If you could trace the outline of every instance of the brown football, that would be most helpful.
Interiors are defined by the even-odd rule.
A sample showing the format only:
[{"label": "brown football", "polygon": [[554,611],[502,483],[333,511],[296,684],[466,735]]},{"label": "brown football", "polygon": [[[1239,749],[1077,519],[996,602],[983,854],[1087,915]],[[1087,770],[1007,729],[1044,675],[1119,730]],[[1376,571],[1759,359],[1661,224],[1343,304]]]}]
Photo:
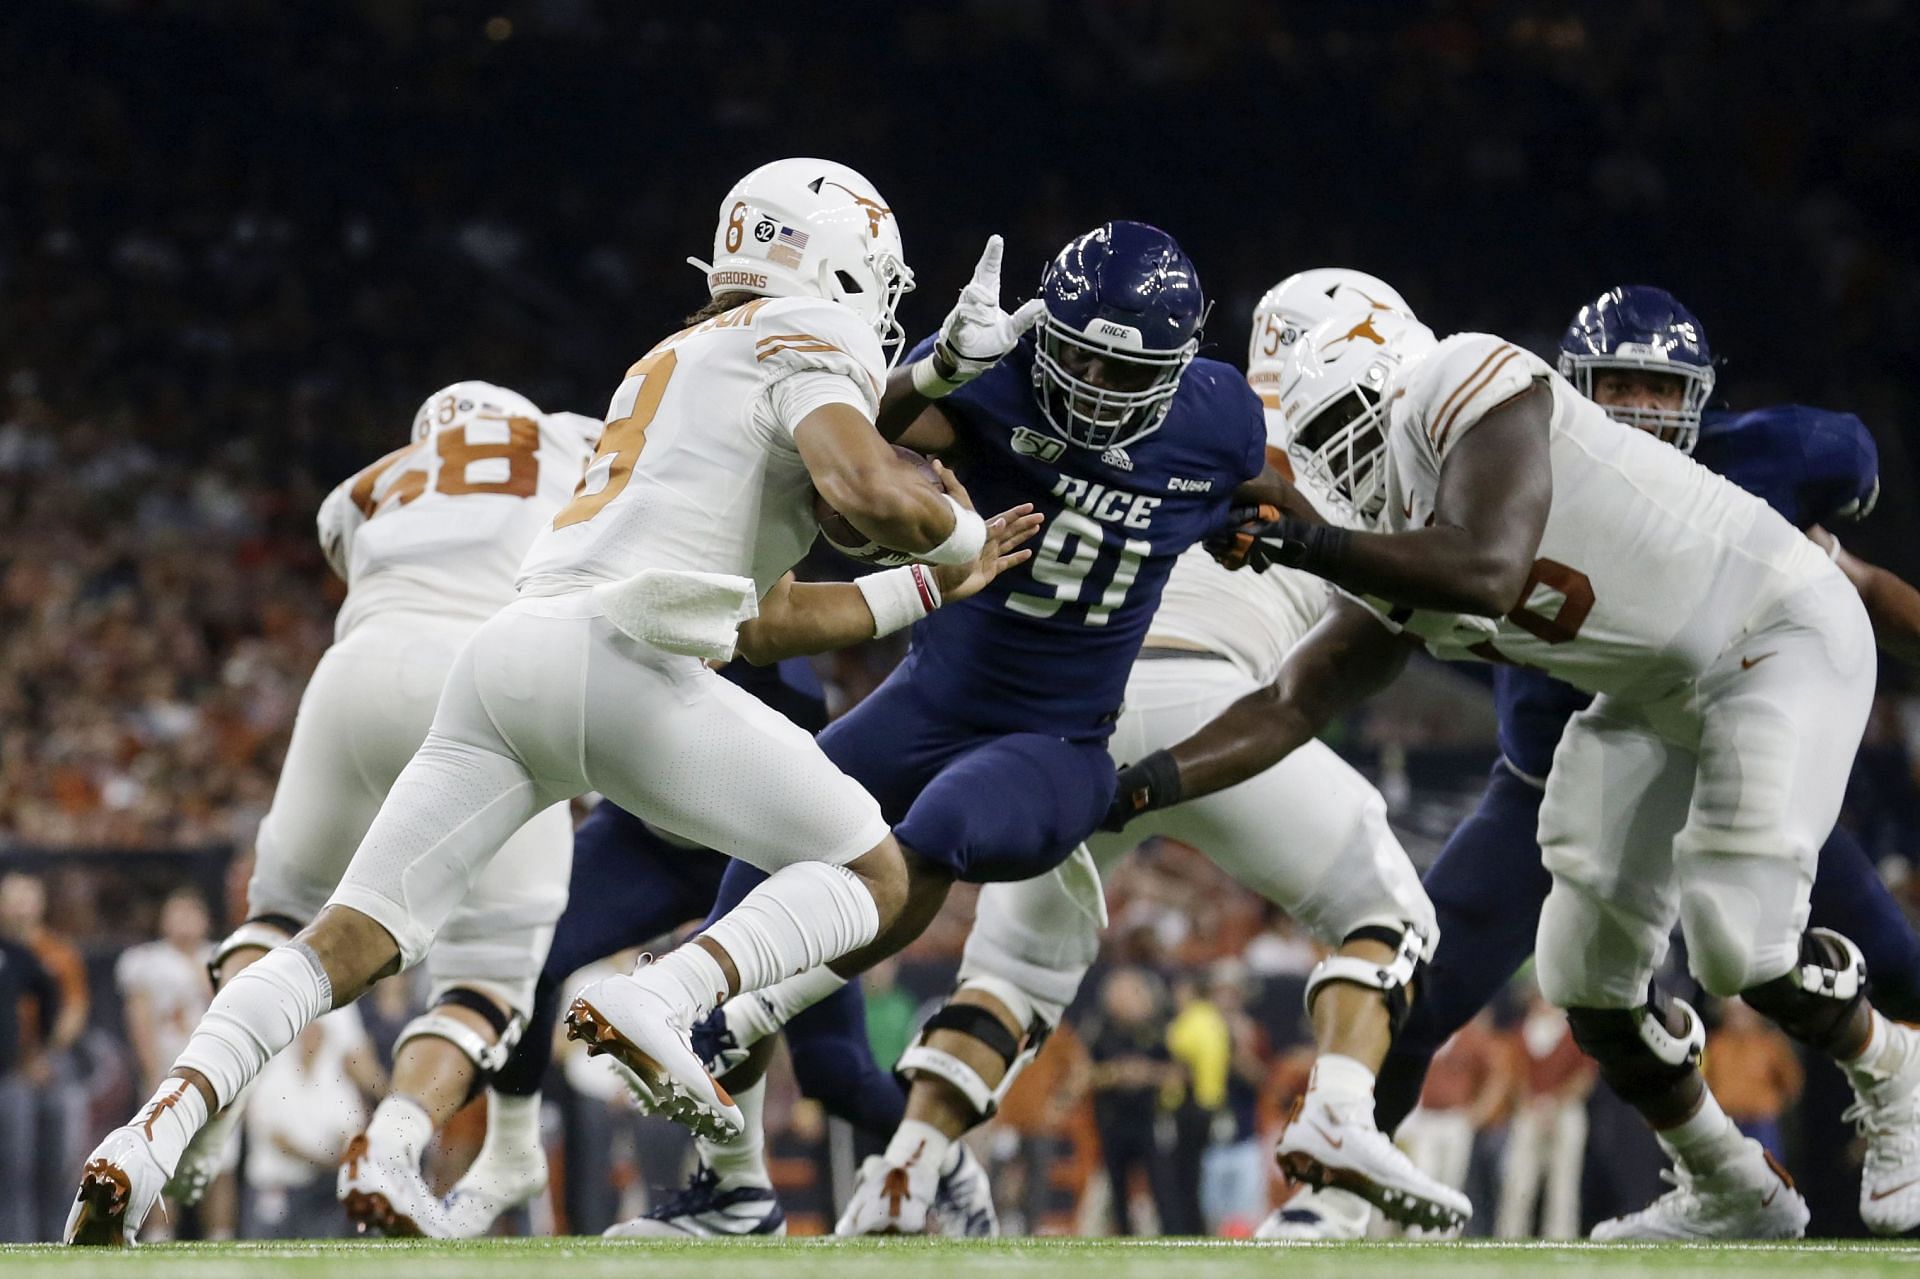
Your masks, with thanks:
[{"label": "brown football", "polygon": [[[878,567],[895,567],[912,562],[913,557],[908,553],[884,547],[874,542],[858,530],[817,493],[814,499],[816,517],[823,537],[835,550],[856,561]],[[893,445],[896,455],[916,468],[931,487],[939,490],[940,484],[936,473],[927,458],[904,446]]]}]

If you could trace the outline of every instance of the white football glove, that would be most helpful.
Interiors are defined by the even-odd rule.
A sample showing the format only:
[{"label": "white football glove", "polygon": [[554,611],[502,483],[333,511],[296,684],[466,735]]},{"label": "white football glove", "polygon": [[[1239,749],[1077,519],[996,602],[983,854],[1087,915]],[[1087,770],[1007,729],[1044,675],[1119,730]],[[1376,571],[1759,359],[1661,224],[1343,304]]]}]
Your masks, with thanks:
[{"label": "white football glove", "polygon": [[913,387],[926,398],[940,398],[982,374],[1006,356],[1045,310],[1044,300],[1034,298],[1009,315],[1000,305],[1000,276],[1003,251],[1003,238],[997,234],[990,236],[968,285],[961,292],[957,304],[943,323],[932,354],[911,366]]}]

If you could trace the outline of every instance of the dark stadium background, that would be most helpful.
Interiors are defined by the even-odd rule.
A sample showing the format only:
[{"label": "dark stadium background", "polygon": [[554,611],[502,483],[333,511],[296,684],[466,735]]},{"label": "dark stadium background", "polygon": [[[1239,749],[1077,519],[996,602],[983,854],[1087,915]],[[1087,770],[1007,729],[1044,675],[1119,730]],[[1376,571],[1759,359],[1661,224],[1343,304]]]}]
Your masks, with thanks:
[{"label": "dark stadium background", "polygon": [[[221,877],[265,805],[300,685],[330,633],[311,516],[326,488],[402,440],[419,400],[442,383],[475,376],[521,388],[546,408],[599,412],[628,364],[704,299],[687,255],[706,256],[722,194],[748,168],[788,153],[829,155],[867,172],[894,206],[921,286],[902,309],[914,337],[940,322],[990,231],[1007,235],[1009,290],[1023,297],[1062,240],[1108,217],[1146,219],[1182,240],[1213,299],[1212,354],[1242,362],[1250,307],[1270,284],[1304,266],[1353,265],[1393,281],[1437,331],[1486,328],[1547,351],[1576,306],[1616,282],[1660,283],[1698,312],[1723,360],[1721,394],[1738,407],[1789,399],[1858,411],[1879,439],[1885,498],[1848,547],[1920,577],[1912,429],[1920,355],[1920,227],[1912,194],[1920,147],[1920,21],[1902,0],[1784,3],[1528,0],[951,0],[945,3],[649,3],[644,0],[286,0],[10,0],[0,6],[0,867],[48,875],[55,922],[86,949],[100,1034],[114,1032],[113,955],[146,936],[166,886],[196,880],[230,914],[234,883]],[[1402,823],[1440,835],[1458,810],[1431,779],[1475,779],[1486,758],[1424,749],[1455,716],[1430,710],[1350,738],[1412,787]],[[1879,852],[1910,851],[1916,810],[1897,703],[1885,701],[1851,813]],[[1845,1215],[1852,1182],[1830,1181],[1831,1212]]]}]

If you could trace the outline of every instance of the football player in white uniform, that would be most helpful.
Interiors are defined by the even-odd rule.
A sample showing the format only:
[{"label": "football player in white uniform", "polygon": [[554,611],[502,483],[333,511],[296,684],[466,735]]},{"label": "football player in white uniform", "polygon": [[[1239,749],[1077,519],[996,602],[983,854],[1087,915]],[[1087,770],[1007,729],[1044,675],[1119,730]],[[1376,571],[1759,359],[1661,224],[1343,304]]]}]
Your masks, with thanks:
[{"label": "football player in white uniform", "polygon": [[[1306,335],[1290,369],[1318,410],[1296,414],[1295,451],[1374,532],[1283,518],[1244,529],[1249,562],[1307,568],[1349,592],[1286,661],[1274,686],[1244,700],[1155,763],[1154,806],[1229,786],[1269,766],[1401,669],[1411,635],[1440,657],[1525,662],[1599,696],[1569,724],[1554,758],[1541,814],[1541,846],[1553,883],[1537,937],[1538,980],[1617,1093],[1645,1114],[1684,1165],[1745,1144],[1700,1080],[1698,1019],[1670,1021],[1648,1002],[1649,983],[1678,921],[1695,978],[1713,995],[1742,997],[1798,1039],[1832,1055],[1851,1079],[1870,1153],[1860,1196],[1863,1219],[1886,1234],[1920,1225],[1920,1035],[1877,1014],[1864,999],[1865,964],[1846,937],[1805,926],[1815,859],[1837,813],[1874,690],[1873,635],[1857,592],[1819,549],[1765,504],[1645,433],[1617,423],[1535,357],[1495,336],[1463,333],[1407,360],[1425,342],[1411,321],[1376,313],[1340,317]],[[1775,1178],[1752,1188],[1763,1199],[1785,1184]]]},{"label": "football player in white uniform", "polygon": [[[1372,1125],[1371,1075],[1386,1053],[1413,974],[1435,940],[1434,915],[1413,867],[1388,826],[1384,802],[1375,788],[1325,744],[1314,741],[1275,767],[1220,794],[1148,815],[1129,825],[1131,796],[1123,784],[1105,832],[1088,841],[1093,866],[1078,857],[1036,879],[983,885],[954,997],[898,1064],[913,1081],[906,1116],[955,1138],[985,1120],[1061,1019],[1097,954],[1104,913],[1100,879],[1146,835],[1167,835],[1199,848],[1241,882],[1287,909],[1337,952],[1314,973],[1308,996],[1322,1053],[1307,1116],[1295,1139],[1319,1127],[1333,1132],[1335,1182],[1352,1186],[1396,1218],[1433,1226],[1456,1225],[1472,1211],[1466,1198],[1423,1174]],[[1244,696],[1271,683],[1287,653],[1325,611],[1329,590],[1318,577],[1292,570],[1234,575],[1196,546],[1177,561],[1132,674],[1109,748],[1118,760],[1140,759],[1181,739]],[[1387,285],[1361,273],[1335,268],[1297,274],[1266,294],[1255,313],[1248,377],[1267,405],[1270,462],[1289,473],[1275,375],[1291,342],[1314,320],[1352,305],[1405,306]],[[893,1183],[864,1176],[838,1223],[843,1235],[897,1229],[900,1216],[886,1201]],[[770,1023],[755,1005],[780,999],[779,991],[729,1004],[746,1015],[726,1023],[735,1048],[748,1047]],[[1365,1200],[1332,1198],[1348,1215],[1365,1214]]]},{"label": "football player in white uniform", "polygon": [[[325,905],[392,784],[427,735],[441,686],[462,643],[512,597],[519,564],[533,538],[571,496],[601,430],[599,420],[568,413],[545,414],[522,395],[489,383],[468,380],[434,392],[415,414],[409,443],[336,486],[318,512],[322,550],[349,590],[336,619],[336,640],[317,666],[302,699],[274,800],[259,830],[246,919],[221,945],[209,967],[216,989],[311,921]],[[531,971],[543,957],[565,895],[573,829],[565,804],[538,813],[510,838],[453,915],[433,947],[431,1010],[405,1027],[396,1045],[392,1090],[370,1124],[340,1190],[357,1222],[393,1233],[429,1232],[437,1204],[417,1171],[421,1149],[511,1044],[532,999]],[[169,1192],[188,1205],[201,1196],[246,1107],[243,1093],[196,1135],[175,1170]]]},{"label": "football player in white uniform", "polygon": [[815,493],[875,542],[934,564],[997,571],[1000,540],[1030,525],[1020,509],[988,526],[948,475],[943,493],[897,456],[873,427],[899,297],[911,284],[893,214],[864,176],[829,160],[793,159],[762,166],[738,183],[722,205],[707,282],[719,314],[664,340],[632,367],[614,397],[597,450],[572,498],[535,541],[521,569],[516,600],[481,626],[456,657],[425,742],[400,775],[330,901],[313,923],[228,982],[156,1095],[89,1158],[66,1230],[70,1243],[130,1243],[192,1135],[312,1019],[358,996],[373,979],[419,962],[475,880],[515,830],[540,811],[592,788],[660,828],[772,871],[771,877],[699,938],[636,972],[588,986],[568,1015],[575,1032],[628,1065],[662,1110],[706,1133],[737,1131],[741,1113],[692,1054],[686,1027],[716,1002],[866,945],[901,908],[906,878],[900,851],[871,797],[827,761],[808,734],[715,674],[706,663],[744,652],[765,659],[853,642],[919,618],[941,602],[934,576],[917,564],[849,584],[793,585],[789,573],[816,536]]}]

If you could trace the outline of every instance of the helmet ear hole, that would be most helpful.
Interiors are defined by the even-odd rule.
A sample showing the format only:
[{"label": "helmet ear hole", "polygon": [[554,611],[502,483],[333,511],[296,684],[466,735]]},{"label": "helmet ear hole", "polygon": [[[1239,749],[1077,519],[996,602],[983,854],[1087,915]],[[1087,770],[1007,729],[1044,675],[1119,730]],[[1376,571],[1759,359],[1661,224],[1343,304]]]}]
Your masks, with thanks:
[{"label": "helmet ear hole", "polygon": [[835,270],[834,275],[842,290],[848,294],[857,294],[865,292],[859,282],[850,274],[843,270]]}]

